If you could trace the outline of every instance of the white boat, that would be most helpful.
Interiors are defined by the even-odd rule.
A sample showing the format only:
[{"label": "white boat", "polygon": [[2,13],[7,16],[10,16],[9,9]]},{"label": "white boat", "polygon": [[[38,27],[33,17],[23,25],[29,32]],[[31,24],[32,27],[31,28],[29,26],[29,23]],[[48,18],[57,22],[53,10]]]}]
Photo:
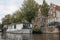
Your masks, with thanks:
[{"label": "white boat", "polygon": [[26,23],[12,23],[14,24],[5,25],[3,26],[7,26],[7,31],[5,32],[10,33],[32,33],[32,24]]}]

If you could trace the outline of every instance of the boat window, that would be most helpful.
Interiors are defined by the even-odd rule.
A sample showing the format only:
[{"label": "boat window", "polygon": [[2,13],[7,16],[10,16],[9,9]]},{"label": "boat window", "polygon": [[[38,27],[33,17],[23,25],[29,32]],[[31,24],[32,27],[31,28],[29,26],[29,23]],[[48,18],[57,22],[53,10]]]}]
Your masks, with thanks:
[{"label": "boat window", "polygon": [[16,25],[14,25],[14,29],[16,29]]},{"label": "boat window", "polygon": [[29,28],[30,25],[28,24],[23,24],[23,28]]},{"label": "boat window", "polygon": [[26,24],[23,24],[23,29],[27,28],[26,27]]}]

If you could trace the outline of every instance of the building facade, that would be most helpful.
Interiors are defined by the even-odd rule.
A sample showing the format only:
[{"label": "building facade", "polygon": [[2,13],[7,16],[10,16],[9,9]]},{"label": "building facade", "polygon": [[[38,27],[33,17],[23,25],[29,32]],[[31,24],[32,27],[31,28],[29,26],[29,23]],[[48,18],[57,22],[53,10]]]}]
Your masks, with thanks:
[{"label": "building facade", "polygon": [[[49,14],[48,19],[48,23],[53,22],[60,22],[60,6],[54,4],[50,4],[49,9],[49,11],[48,16]],[[41,14],[40,8],[41,10],[41,6],[40,4],[38,12],[33,23],[33,25],[43,25],[44,23],[44,18]]]},{"label": "building facade", "polygon": [[48,24],[50,22],[56,21],[54,22],[60,22],[60,6],[53,4],[51,4],[50,7],[48,20]]}]

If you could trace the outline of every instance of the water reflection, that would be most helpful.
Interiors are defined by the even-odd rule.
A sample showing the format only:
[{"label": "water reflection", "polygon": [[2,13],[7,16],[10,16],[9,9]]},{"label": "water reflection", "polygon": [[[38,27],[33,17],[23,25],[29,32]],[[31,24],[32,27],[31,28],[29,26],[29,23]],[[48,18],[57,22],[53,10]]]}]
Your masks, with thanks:
[{"label": "water reflection", "polygon": [[8,34],[10,33],[2,34],[0,32],[0,40],[60,40],[59,38],[60,36],[59,34]]}]

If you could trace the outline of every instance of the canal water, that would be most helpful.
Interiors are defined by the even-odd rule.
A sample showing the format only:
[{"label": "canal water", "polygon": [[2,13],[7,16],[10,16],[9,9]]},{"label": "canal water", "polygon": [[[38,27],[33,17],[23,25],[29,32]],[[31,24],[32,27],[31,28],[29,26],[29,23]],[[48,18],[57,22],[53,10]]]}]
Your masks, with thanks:
[{"label": "canal water", "polygon": [[60,35],[58,34],[9,34],[11,33],[1,34],[0,32],[0,40],[60,40]]}]

